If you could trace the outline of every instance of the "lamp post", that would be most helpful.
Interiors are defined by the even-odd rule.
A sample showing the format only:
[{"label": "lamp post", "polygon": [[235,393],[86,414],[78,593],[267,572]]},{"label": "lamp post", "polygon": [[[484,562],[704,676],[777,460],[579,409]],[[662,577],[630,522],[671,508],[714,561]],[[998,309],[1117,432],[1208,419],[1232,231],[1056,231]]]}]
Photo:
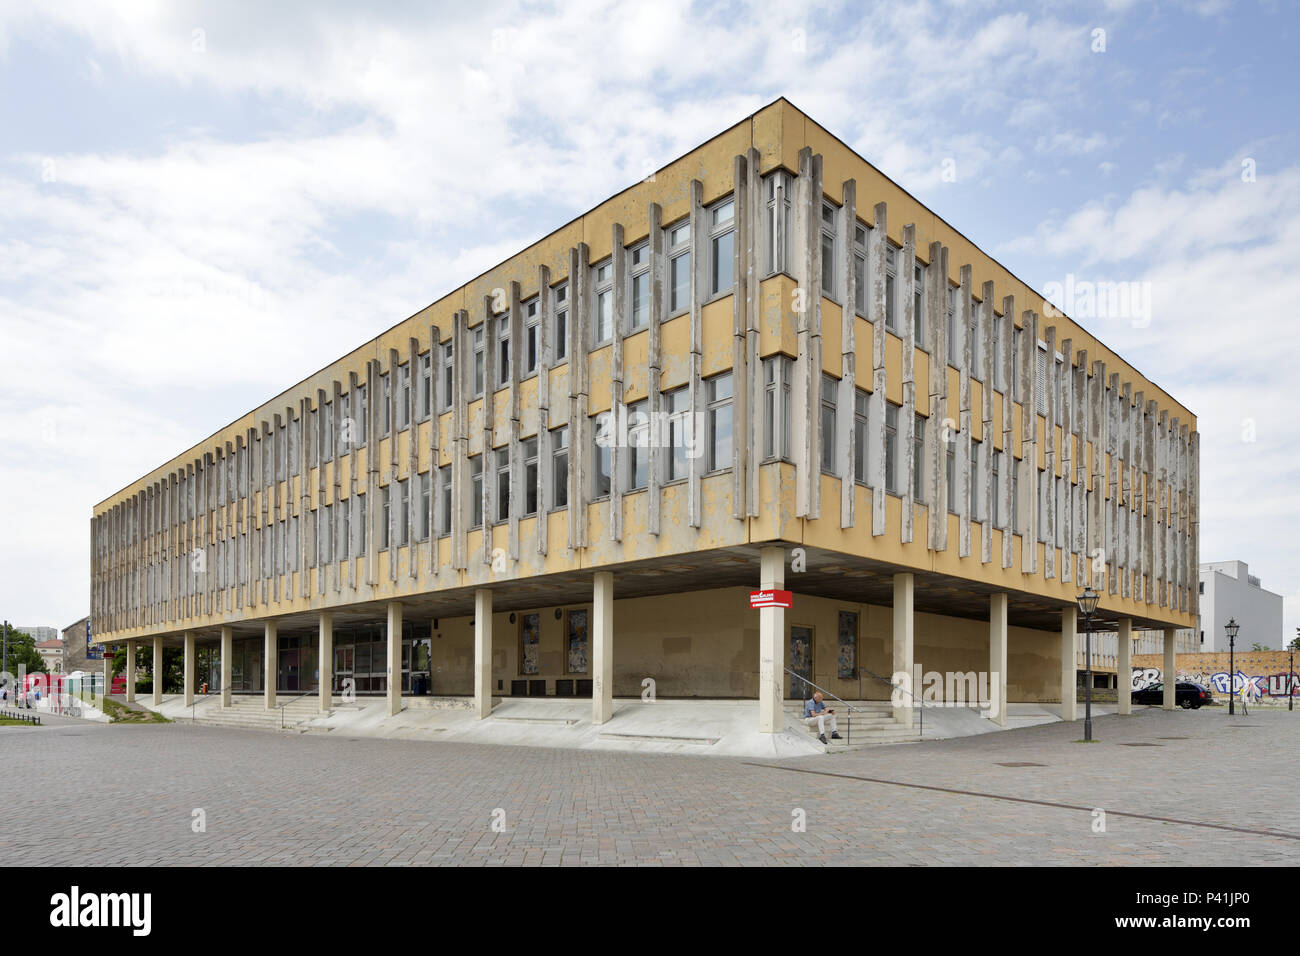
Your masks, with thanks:
[{"label": "lamp post", "polygon": [[1235,715],[1235,639],[1239,631],[1239,626],[1233,617],[1225,626],[1225,631],[1229,640],[1230,648],[1229,687],[1228,693],[1229,697],[1229,715]]},{"label": "lamp post", "polygon": [[1092,683],[1091,666],[1090,621],[1097,608],[1099,596],[1089,585],[1078,597],[1078,607],[1084,619],[1085,635],[1085,708],[1084,739],[1087,743],[1092,741],[1091,714],[1091,688]]},{"label": "lamp post", "polygon": [[1288,706],[1288,711],[1293,711],[1295,692],[1295,679],[1294,654],[1297,643],[1300,643],[1300,626],[1297,629],[1297,637],[1289,646],[1289,662],[1287,686]]}]

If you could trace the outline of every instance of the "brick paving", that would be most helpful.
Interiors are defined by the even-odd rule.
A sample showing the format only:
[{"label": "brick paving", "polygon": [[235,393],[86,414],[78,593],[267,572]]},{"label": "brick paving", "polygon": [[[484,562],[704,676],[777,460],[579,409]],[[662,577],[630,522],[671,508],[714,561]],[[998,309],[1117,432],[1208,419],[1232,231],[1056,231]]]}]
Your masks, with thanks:
[{"label": "brick paving", "polygon": [[[1046,725],[978,737],[870,749],[848,754],[770,761],[292,735],[188,725],[105,726],[55,718],[44,728],[0,728],[0,859],[62,865],[729,865],[1300,864],[1300,794],[1295,786],[1300,714],[1262,713],[1231,720],[1218,708],[1191,712],[1142,710],[1130,718],[1106,717],[1094,720],[1095,745],[1075,744],[1083,723]],[[1106,811],[1106,833],[1094,833],[1092,807]],[[206,814],[206,833],[192,832],[193,810]],[[795,809],[806,813],[806,832],[792,832]],[[1010,762],[1040,763],[1041,767],[1003,767]],[[1236,827],[1250,832],[1215,829],[1191,823]],[[491,826],[499,808],[505,832]]]}]

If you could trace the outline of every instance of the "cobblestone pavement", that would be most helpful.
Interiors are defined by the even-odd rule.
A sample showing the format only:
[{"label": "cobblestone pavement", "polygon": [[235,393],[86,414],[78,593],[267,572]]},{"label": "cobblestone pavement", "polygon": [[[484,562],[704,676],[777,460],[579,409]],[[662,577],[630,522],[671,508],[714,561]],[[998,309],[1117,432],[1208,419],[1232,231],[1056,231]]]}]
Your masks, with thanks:
[{"label": "cobblestone pavement", "polygon": [[[1098,744],[1078,745],[1083,723],[1047,725],[964,739],[882,747],[848,754],[768,761],[290,735],[185,725],[106,726],[54,718],[43,728],[0,728],[0,858],[31,863],[98,865],[707,864],[1036,864],[1300,864],[1300,792],[1295,788],[1300,714],[1266,713],[1231,719],[1218,708],[1190,712],[1141,710],[1131,718],[1103,717],[1093,722]],[[195,810],[205,813],[206,833],[192,832]],[[1095,809],[1105,811],[1105,832],[1094,832]],[[806,816],[806,832],[794,832],[799,810]],[[494,811],[505,832],[493,830]]]}]

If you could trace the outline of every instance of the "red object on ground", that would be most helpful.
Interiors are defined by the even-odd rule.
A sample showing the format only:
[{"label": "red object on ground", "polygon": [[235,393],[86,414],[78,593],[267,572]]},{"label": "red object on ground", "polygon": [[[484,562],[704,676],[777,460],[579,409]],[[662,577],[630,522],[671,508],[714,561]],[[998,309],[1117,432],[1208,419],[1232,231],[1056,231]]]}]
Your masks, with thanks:
[{"label": "red object on ground", "polygon": [[110,693],[113,695],[121,695],[125,694],[126,688],[126,680],[125,676],[118,676],[113,678]]}]

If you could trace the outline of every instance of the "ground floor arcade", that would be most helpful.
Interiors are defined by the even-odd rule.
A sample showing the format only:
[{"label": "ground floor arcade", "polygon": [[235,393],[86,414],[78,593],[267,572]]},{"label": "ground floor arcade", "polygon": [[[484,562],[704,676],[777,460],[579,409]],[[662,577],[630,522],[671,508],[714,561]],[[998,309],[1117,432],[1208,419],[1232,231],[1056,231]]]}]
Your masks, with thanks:
[{"label": "ground floor arcade", "polygon": [[[238,621],[217,629],[152,636],[155,661],[165,646],[184,645],[186,704],[201,692],[261,695],[270,709],[285,696],[316,695],[324,711],[340,696],[380,696],[394,715],[410,697],[471,697],[477,717],[490,717],[494,697],[515,696],[590,697],[594,723],[607,721],[614,697],[717,698],[759,699],[760,730],[774,732],[783,729],[785,700],[807,697],[814,689],[849,700],[894,700],[895,719],[910,727],[916,706],[934,699],[921,693],[923,674],[978,675],[973,687],[988,698],[961,702],[988,705],[995,721],[1005,714],[1007,702],[1060,702],[1064,718],[1075,719],[1080,681],[1077,662],[1083,636],[1075,605],[980,588],[942,576],[869,565],[848,566],[814,558],[805,574],[789,573],[787,548],[755,547],[751,558],[715,554],[713,573],[662,565],[573,572],[560,580],[419,595],[257,621]],[[1101,616],[1091,630],[1117,632],[1122,673],[1132,628],[1153,623]],[[750,589],[792,590],[792,608],[749,608]],[[128,695],[135,695],[135,650],[140,641],[126,642]],[[1174,630],[1166,630],[1165,653],[1172,658]],[[939,701],[950,701],[952,682],[938,690]],[[1120,713],[1128,710],[1127,695],[1120,695]],[[155,703],[163,689],[154,683]]]}]

